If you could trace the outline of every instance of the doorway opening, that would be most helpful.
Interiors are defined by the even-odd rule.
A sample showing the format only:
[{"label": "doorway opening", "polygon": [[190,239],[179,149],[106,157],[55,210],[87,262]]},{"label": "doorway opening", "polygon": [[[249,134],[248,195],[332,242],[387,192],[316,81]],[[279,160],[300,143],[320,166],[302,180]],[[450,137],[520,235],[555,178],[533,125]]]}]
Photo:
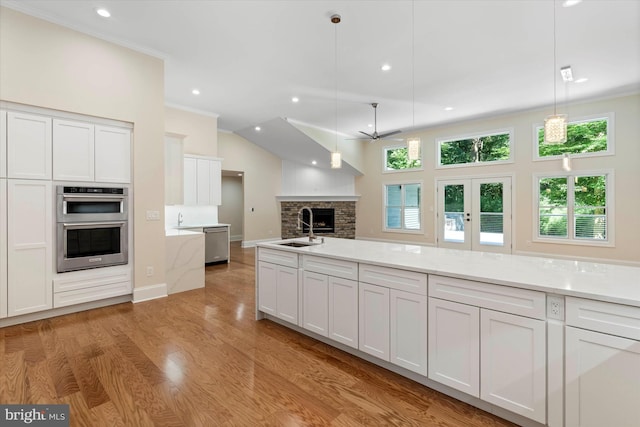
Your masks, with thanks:
[{"label": "doorway opening", "polygon": [[221,189],[222,202],[218,209],[218,219],[220,223],[229,224],[230,239],[231,243],[237,241],[242,242],[244,237],[244,172],[240,171],[222,170]]}]

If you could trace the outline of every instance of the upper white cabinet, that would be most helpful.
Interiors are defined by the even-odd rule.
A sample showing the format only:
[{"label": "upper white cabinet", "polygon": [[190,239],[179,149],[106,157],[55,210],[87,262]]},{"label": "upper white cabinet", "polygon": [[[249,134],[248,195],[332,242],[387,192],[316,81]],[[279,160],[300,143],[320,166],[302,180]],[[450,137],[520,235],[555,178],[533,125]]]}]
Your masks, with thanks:
[{"label": "upper white cabinet", "polygon": [[95,127],[95,181],[99,182],[120,183],[129,183],[131,172],[131,129],[97,125]]},{"label": "upper white cabinet", "polygon": [[5,178],[7,173],[6,168],[7,164],[6,160],[7,148],[7,112],[3,110],[0,110],[0,178]]},{"label": "upper white cabinet", "polygon": [[52,176],[52,119],[44,116],[13,112],[7,112],[7,177],[19,179],[35,179],[50,180]]},{"label": "upper white cabinet", "polygon": [[94,158],[94,124],[56,119],[55,119],[53,121],[53,180],[81,181],[94,181],[95,177],[94,172],[94,167],[95,163]]},{"label": "upper white cabinet", "polygon": [[221,205],[221,163],[220,159],[185,155],[184,160],[184,205]]},{"label": "upper white cabinet", "polygon": [[52,308],[53,290],[52,286],[53,258],[53,197],[51,181],[15,180],[10,179],[7,183],[8,196],[7,213],[9,227],[7,231],[8,279],[8,316],[15,316],[44,310]]},{"label": "upper white cabinet", "polygon": [[7,192],[6,183],[6,179],[0,177],[0,319],[6,317],[7,317],[7,207],[6,196]]},{"label": "upper white cabinet", "polygon": [[183,205],[184,177],[183,146],[183,138],[171,135],[165,135],[165,205]]}]

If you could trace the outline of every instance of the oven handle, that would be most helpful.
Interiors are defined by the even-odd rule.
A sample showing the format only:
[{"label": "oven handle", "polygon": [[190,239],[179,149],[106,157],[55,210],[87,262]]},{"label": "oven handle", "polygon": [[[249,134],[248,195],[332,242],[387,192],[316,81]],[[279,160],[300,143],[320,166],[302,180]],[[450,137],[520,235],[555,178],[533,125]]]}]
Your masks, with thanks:
[{"label": "oven handle", "polygon": [[126,198],[126,195],[112,195],[98,194],[94,195],[90,194],[75,195],[71,194],[64,194],[62,199],[82,199],[93,200],[97,199],[110,200],[121,200]]},{"label": "oven handle", "polygon": [[63,223],[63,228],[77,228],[75,229],[82,228],[105,228],[110,227],[116,225],[123,225],[128,221],[109,221],[107,222],[94,222],[88,223],[90,222],[72,223]]}]

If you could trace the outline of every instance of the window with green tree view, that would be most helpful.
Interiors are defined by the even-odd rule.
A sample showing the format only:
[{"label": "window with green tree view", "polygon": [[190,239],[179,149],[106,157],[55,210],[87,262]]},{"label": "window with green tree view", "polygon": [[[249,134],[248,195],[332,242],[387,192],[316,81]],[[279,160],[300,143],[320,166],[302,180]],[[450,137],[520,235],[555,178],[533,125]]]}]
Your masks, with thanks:
[{"label": "window with green tree view", "polygon": [[439,167],[459,165],[468,165],[483,164],[493,162],[503,162],[512,160],[511,151],[512,131],[497,131],[499,132],[473,135],[454,139],[438,140]]},{"label": "window with green tree view", "polygon": [[422,169],[422,158],[411,161],[408,158],[407,146],[401,146],[385,147],[384,149],[385,171],[396,171],[416,169]]},{"label": "window with green tree view", "polygon": [[542,239],[560,239],[577,243],[581,241],[598,242],[605,243],[609,241],[609,220],[612,216],[609,201],[611,173],[596,175],[579,175],[538,177],[538,237]]},{"label": "window with green tree view", "polygon": [[407,183],[405,184],[389,184],[385,185],[385,218],[384,229],[387,231],[421,231],[421,183]]},{"label": "window with green tree view", "polygon": [[583,156],[609,154],[613,152],[612,124],[613,120],[613,114],[612,113],[593,119],[580,120],[567,123],[567,141],[564,143],[555,144],[545,143],[544,138],[544,130],[542,126],[536,127],[537,143],[537,154],[538,158],[546,158],[559,157],[566,153],[573,155],[585,155]]}]

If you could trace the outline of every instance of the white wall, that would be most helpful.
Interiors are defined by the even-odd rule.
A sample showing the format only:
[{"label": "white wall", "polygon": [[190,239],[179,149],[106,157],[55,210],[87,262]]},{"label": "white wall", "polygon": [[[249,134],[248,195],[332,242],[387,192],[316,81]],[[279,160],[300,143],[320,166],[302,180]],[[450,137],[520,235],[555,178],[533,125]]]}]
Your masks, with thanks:
[{"label": "white wall", "polygon": [[354,176],[346,173],[342,173],[338,170],[316,168],[312,166],[304,165],[286,160],[282,160],[282,191],[280,195],[291,196],[322,196],[355,195],[355,181]]},{"label": "white wall", "polygon": [[[165,235],[162,221],[146,221],[146,210],[163,211],[164,197],[164,61],[6,8],[0,8],[0,96],[1,100],[134,123],[132,155],[134,191],[134,287],[141,287],[165,283]],[[154,267],[155,275],[146,277],[146,266]]]},{"label": "white wall", "polygon": [[243,236],[244,208],[243,203],[244,197],[243,184],[243,180],[242,176],[222,176],[222,203],[219,207],[218,212],[219,222],[222,223],[230,224],[230,241],[239,241],[243,240]]},{"label": "white wall", "polygon": [[[533,127],[535,123],[541,124],[548,113],[548,109],[512,114],[442,126],[417,132],[422,139],[424,154],[424,170],[414,172],[382,173],[382,144],[369,144],[365,153],[365,175],[356,179],[356,190],[361,196],[357,206],[357,237],[405,241],[435,245],[436,179],[464,177],[492,174],[513,174],[515,178],[512,192],[514,200],[513,252],[576,257],[580,258],[610,260],[632,263],[640,262],[640,227],[636,224],[640,209],[640,94],[589,102],[570,105],[570,119],[613,112],[615,116],[615,155],[576,159],[572,160],[573,171],[612,169],[615,174],[615,247],[600,247],[532,242],[536,209],[532,178],[534,173],[547,172],[562,172],[560,160],[533,161]],[[515,157],[513,164],[488,165],[460,168],[436,169],[436,139],[513,127]],[[425,232],[419,235],[402,233],[383,232],[383,184],[403,180],[423,180],[423,216]]]}]

